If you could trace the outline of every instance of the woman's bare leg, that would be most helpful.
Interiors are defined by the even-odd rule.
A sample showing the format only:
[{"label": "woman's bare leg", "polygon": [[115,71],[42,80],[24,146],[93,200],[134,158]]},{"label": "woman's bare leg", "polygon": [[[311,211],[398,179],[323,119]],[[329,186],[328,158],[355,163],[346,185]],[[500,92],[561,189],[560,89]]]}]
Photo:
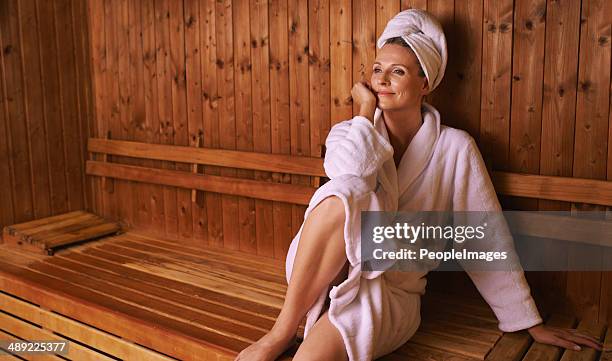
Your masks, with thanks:
[{"label": "woman's bare leg", "polygon": [[330,321],[328,317],[328,312],[325,312],[323,316],[317,321],[309,333],[308,336],[300,346],[292,361],[307,361],[311,360],[324,361],[328,360],[333,361],[340,361],[349,360],[344,343],[338,330]]},{"label": "woman's bare leg", "polygon": [[343,203],[339,198],[333,196],[325,199],[310,213],[304,225],[295,258],[290,281],[287,290],[284,304],[272,330],[258,341],[241,352],[236,359],[242,361],[266,361],[273,360],[285,350],[294,341],[297,329],[301,321],[323,290],[327,289],[332,281],[341,281],[342,276],[347,270],[347,262],[343,232],[344,228],[345,215]]}]

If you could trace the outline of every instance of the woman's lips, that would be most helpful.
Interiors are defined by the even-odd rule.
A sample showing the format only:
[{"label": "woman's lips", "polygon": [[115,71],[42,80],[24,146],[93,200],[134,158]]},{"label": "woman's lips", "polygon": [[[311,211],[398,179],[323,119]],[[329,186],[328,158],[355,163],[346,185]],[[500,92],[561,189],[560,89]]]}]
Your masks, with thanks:
[{"label": "woman's lips", "polygon": [[378,95],[381,96],[387,96],[395,94],[393,93],[383,92],[379,92]]}]

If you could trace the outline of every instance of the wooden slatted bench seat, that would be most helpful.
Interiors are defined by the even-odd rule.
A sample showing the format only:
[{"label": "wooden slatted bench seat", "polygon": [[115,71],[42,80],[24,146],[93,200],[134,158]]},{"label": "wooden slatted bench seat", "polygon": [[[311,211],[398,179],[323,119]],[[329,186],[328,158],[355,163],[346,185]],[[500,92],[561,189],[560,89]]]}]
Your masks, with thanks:
[{"label": "wooden slatted bench seat", "polygon": [[[9,245],[0,246],[0,338],[5,335],[15,339],[62,339],[72,341],[68,359],[76,360],[121,358],[126,359],[166,360],[174,358],[188,360],[231,360],[236,353],[265,334],[272,326],[281,307],[286,286],[283,262],[261,257],[247,257],[244,253],[207,247],[191,247],[130,232],[102,239],[46,257],[26,253]],[[505,334],[498,330],[496,318],[482,299],[463,297],[449,298],[442,294],[428,293],[424,298],[422,313],[423,321],[419,330],[409,342],[382,360],[573,360],[572,352],[563,353],[557,348],[534,344],[525,332]],[[577,326],[603,339],[612,337],[612,331],[600,325],[583,322]],[[569,327],[576,326],[575,320],[555,315],[547,320],[552,325]],[[281,359],[288,360],[292,356],[288,353]]]},{"label": "wooden slatted bench seat", "polygon": [[[66,249],[60,249],[51,257],[27,253],[8,244],[0,245],[0,338],[23,339],[68,339],[74,346],[65,358],[76,360],[112,359],[143,360],[232,360],[235,354],[265,334],[272,326],[281,307],[286,288],[284,261],[207,246],[196,247],[129,231]],[[423,298],[422,326],[412,339],[384,360],[513,360],[548,360],[595,359],[599,354],[562,352],[557,348],[533,344],[526,332],[504,334],[497,329],[497,321],[487,304],[479,297],[459,297],[430,293]],[[119,179],[306,205],[316,189],[318,179],[314,179],[310,186],[241,179],[99,161],[87,161],[87,174],[105,179]],[[89,152],[110,155],[323,177],[322,160],[314,158],[162,145],[90,138]],[[607,182],[590,181],[586,187],[582,180],[501,173],[493,173],[495,186],[502,194],[612,205],[612,190]],[[583,320],[578,326],[602,338],[611,339],[612,335],[605,325],[594,325]],[[546,320],[552,325],[576,326],[575,320],[554,316]],[[291,350],[281,358],[291,360]]]}]

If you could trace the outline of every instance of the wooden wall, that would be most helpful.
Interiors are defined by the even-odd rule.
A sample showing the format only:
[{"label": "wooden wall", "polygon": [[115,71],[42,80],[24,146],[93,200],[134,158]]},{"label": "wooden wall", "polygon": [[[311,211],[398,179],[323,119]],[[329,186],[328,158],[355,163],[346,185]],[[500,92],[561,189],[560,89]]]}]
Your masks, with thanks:
[{"label": "wooden wall", "polygon": [[[352,83],[369,74],[376,53],[375,42],[387,20],[400,10],[412,7],[427,9],[442,21],[449,43],[449,65],[442,86],[427,99],[439,109],[444,123],[470,131],[494,169],[536,174],[612,180],[612,127],[610,107],[611,35],[612,2],[604,0],[316,0],[218,0],[154,0],[132,1],[89,1],[95,113],[93,129],[96,136],[151,142],[288,154],[320,156],[321,146],[331,125],[352,116],[354,108],[349,99]],[[116,181],[103,185],[95,179],[94,206],[97,211],[148,232],[195,244],[208,243],[283,259],[289,243],[301,223],[304,208],[285,204],[211,194],[201,195],[192,203],[190,191]],[[560,310],[612,320],[612,277],[608,272],[528,274],[539,304],[556,304]],[[207,167],[201,172],[281,182],[306,183],[316,181],[294,176]],[[501,199],[507,208],[581,210],[585,205],[521,199]],[[157,166],[190,170],[189,165],[164,163]]]},{"label": "wooden wall", "polygon": [[92,105],[91,88],[87,86],[89,82],[90,71],[86,61],[89,42],[87,35],[87,16],[85,4],[81,1],[65,0],[50,1],[42,0],[2,0],[0,4],[0,227],[37,218],[88,207],[91,189],[86,183],[84,172],[84,162],[87,158],[85,143]]}]

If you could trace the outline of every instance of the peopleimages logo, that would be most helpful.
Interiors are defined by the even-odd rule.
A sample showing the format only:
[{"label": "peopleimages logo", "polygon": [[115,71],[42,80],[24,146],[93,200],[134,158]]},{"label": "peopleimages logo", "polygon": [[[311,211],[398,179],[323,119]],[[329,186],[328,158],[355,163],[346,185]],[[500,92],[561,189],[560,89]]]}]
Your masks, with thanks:
[{"label": "peopleimages logo", "polygon": [[419,239],[424,240],[428,239],[439,240],[453,240],[457,243],[462,243],[467,240],[477,239],[482,240],[485,236],[485,230],[487,223],[477,226],[456,226],[426,225],[422,222],[421,225],[415,226],[405,223],[402,224],[398,223],[393,226],[377,226],[373,227],[373,242],[379,244],[389,239],[405,240],[413,244]]}]

